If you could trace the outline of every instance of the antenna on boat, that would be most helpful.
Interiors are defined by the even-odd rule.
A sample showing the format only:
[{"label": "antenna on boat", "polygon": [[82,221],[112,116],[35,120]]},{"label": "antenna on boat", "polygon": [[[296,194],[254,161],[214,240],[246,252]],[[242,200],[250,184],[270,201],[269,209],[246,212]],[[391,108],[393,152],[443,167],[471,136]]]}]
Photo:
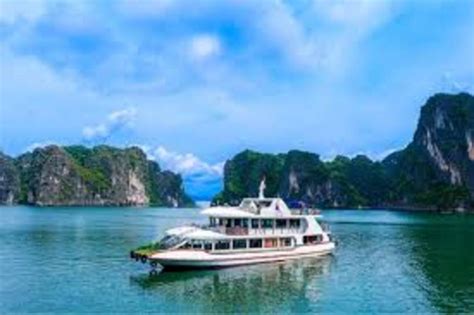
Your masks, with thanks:
[{"label": "antenna on boat", "polygon": [[263,177],[260,183],[259,188],[259,199],[263,199],[265,198],[264,195],[264,191],[266,187],[265,182],[265,177]]}]

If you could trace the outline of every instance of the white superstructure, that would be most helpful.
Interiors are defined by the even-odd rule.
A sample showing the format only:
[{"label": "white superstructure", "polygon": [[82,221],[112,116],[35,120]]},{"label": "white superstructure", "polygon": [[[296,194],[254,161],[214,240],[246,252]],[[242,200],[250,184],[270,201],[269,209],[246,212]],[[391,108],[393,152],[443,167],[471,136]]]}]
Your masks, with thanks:
[{"label": "white superstructure", "polygon": [[205,226],[194,225],[175,228],[167,231],[165,236],[159,243],[159,249],[147,256],[153,266],[159,264],[167,269],[211,268],[279,261],[331,253],[335,246],[330,233],[324,225],[320,223],[321,216],[318,211],[309,209],[289,209],[283,200],[279,198],[264,198],[262,192],[259,198],[245,198],[238,207],[219,206],[206,209],[201,213],[209,217],[209,224]]}]

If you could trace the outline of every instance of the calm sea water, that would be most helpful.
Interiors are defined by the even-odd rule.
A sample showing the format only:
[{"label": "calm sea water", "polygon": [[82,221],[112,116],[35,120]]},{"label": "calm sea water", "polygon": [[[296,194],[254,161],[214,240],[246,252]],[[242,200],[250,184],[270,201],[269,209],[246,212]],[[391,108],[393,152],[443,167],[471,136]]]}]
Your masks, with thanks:
[{"label": "calm sea water", "polygon": [[133,262],[128,257],[129,250],[161,235],[165,229],[190,222],[203,222],[198,209],[55,208],[2,207],[0,211],[0,313],[23,312],[199,312],[203,313],[244,312],[288,313],[293,312],[369,313],[392,312],[474,312],[474,216],[464,215],[454,216],[431,214],[379,211],[325,211],[324,215],[340,243],[334,255],[322,258],[210,271],[176,273],[166,272],[152,278],[148,277],[148,266]]}]

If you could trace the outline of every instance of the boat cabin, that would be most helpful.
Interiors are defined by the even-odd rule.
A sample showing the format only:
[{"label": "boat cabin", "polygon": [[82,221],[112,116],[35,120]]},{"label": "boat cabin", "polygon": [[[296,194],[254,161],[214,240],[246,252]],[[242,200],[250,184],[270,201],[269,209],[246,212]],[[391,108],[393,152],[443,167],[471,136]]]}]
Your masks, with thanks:
[{"label": "boat cabin", "polygon": [[317,221],[322,217],[315,212],[297,210],[298,212],[291,211],[280,198],[245,198],[238,207],[212,207],[201,212],[209,217],[209,224],[205,226],[199,226],[175,229],[168,231],[168,239],[164,242],[175,248],[202,250],[216,252],[256,251],[270,249],[288,249],[296,246],[317,244],[328,241],[327,232],[324,225]]}]

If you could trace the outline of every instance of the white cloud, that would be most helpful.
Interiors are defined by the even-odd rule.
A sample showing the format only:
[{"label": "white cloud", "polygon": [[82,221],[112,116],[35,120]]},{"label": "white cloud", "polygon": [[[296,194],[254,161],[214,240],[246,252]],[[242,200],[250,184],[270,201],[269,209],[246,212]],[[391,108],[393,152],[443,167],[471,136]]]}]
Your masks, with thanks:
[{"label": "white cloud", "polygon": [[114,133],[124,128],[132,128],[136,115],[136,108],[132,107],[124,109],[120,110],[110,113],[105,121],[96,125],[92,126],[87,126],[82,129],[82,134],[86,140],[103,140],[109,137]]},{"label": "white cloud", "polygon": [[318,17],[327,22],[339,25],[341,27],[346,27],[353,35],[361,35],[366,34],[380,26],[392,17],[396,11],[395,8],[395,3],[392,1],[379,1],[365,0],[353,1],[349,0],[327,1],[318,0],[313,2],[313,11]]},{"label": "white cloud", "polygon": [[140,146],[145,152],[150,159],[158,162],[162,168],[181,174],[185,177],[211,177],[218,178],[222,177],[224,162],[214,164],[210,164],[200,159],[192,153],[180,153],[169,150],[162,146],[159,146],[153,150],[150,146]]},{"label": "white cloud", "polygon": [[[46,18],[39,20],[49,26],[40,28],[33,24],[18,30],[14,28],[8,38],[9,45],[13,45],[37,56],[44,62],[57,70],[66,71],[75,75],[100,91],[166,92],[199,84],[203,82],[231,88],[249,79],[273,82],[273,71],[287,70],[318,74],[325,70],[344,73],[345,66],[353,63],[352,53],[357,36],[361,29],[373,29],[383,21],[389,6],[375,1],[317,1],[300,9],[294,9],[295,4],[282,1],[263,2],[255,1],[232,1],[228,2],[204,1],[190,6],[187,1],[159,0],[123,0],[115,3],[115,10],[103,10],[92,2],[69,1],[56,6],[49,4]],[[334,26],[329,33],[325,27],[321,29],[311,23],[319,24],[320,19]],[[237,37],[222,31],[220,25],[235,27]],[[87,43],[87,52],[83,51],[83,45],[68,45],[77,37]],[[225,54],[214,63],[201,66],[203,62]],[[158,24],[163,30],[158,37],[153,35]],[[42,33],[49,28],[59,31],[50,35]],[[195,31],[202,23],[200,34]],[[187,59],[196,62],[190,64]],[[211,27],[207,26],[213,20]]]},{"label": "white cloud", "polygon": [[38,148],[42,148],[46,147],[50,145],[57,145],[59,144],[53,141],[48,141],[50,140],[46,141],[36,142],[29,145],[24,151],[25,152],[31,152]]},{"label": "white cloud", "polygon": [[138,18],[142,18],[159,17],[167,12],[176,4],[176,0],[146,0],[148,1],[140,0],[123,0],[117,2],[119,11],[123,14],[127,16]]},{"label": "white cloud", "polygon": [[[367,150],[363,151],[359,151],[346,155],[350,158],[354,158],[359,155],[363,155],[368,157],[369,158],[373,161],[381,161],[383,160],[391,154],[404,149],[406,147],[404,146],[398,146],[400,147],[395,147],[386,149],[381,151]],[[336,156],[335,154],[330,160],[334,159]]]},{"label": "white cloud", "polygon": [[0,22],[9,23],[14,23],[20,20],[35,21],[43,15],[46,11],[46,2],[39,0],[22,0],[18,1],[12,0],[4,0],[0,2]]},{"label": "white cloud", "polygon": [[262,14],[256,19],[256,31],[261,33],[262,38],[258,39],[268,44],[283,56],[288,61],[292,64],[298,66],[317,66],[320,60],[316,46],[316,42],[312,39],[310,35],[303,26],[302,21],[298,20],[290,9],[288,5],[279,1],[275,1],[270,5],[265,7]]},{"label": "white cloud", "polygon": [[441,88],[443,91],[447,91],[453,93],[457,93],[471,90],[471,86],[468,81],[464,81],[457,79],[459,78],[454,78],[453,74],[450,72],[445,72],[442,77]]},{"label": "white cloud", "polygon": [[187,191],[194,198],[198,200],[209,200],[222,189],[223,170],[225,162],[215,163],[216,164],[207,163],[191,153],[180,153],[169,150],[162,146],[154,147],[147,145],[136,145],[144,151],[149,159],[158,162],[162,170],[167,170],[180,174],[183,178]]},{"label": "white cloud", "polygon": [[365,39],[395,16],[398,12],[395,3],[391,1],[380,1],[362,0],[358,1],[346,0],[327,1],[323,0],[315,0],[309,9],[306,18],[317,22],[319,25],[318,31],[312,32],[310,37],[305,41],[317,48],[318,55],[318,70],[323,69],[329,74],[340,74],[345,75],[350,67],[359,62],[360,57],[355,55],[360,48],[360,44]]},{"label": "white cloud", "polygon": [[82,132],[84,137],[87,139],[91,139],[97,137],[105,137],[108,135],[108,131],[105,125],[106,124],[98,124],[100,125],[92,126],[88,126],[84,127],[83,132]]},{"label": "white cloud", "polygon": [[192,59],[203,60],[215,56],[219,55],[221,51],[221,47],[220,40],[215,36],[207,34],[202,34],[195,36],[191,39],[190,44],[190,51]]}]

